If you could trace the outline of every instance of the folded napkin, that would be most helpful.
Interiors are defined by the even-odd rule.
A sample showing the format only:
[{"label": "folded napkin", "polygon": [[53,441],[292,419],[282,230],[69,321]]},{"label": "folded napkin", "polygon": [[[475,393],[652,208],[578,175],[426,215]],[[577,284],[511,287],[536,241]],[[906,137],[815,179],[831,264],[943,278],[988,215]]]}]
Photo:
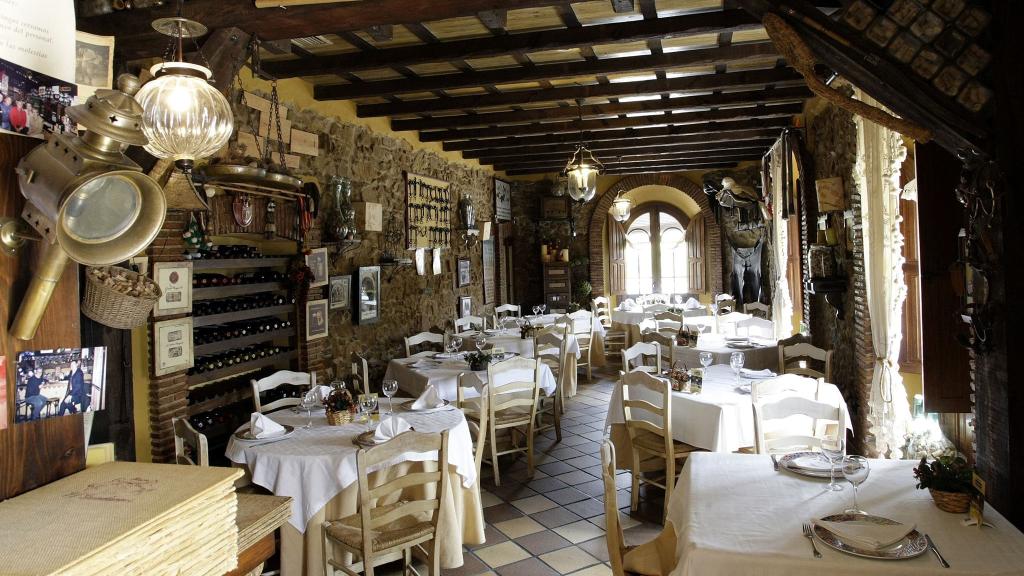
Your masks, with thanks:
[{"label": "folded napkin", "polygon": [[854,520],[846,522],[838,522],[819,520],[813,520],[815,525],[820,526],[831,532],[847,543],[858,547],[873,550],[878,550],[889,546],[899,541],[916,528],[916,525],[899,523],[886,525],[875,523],[869,520]]},{"label": "folded napkin", "polygon": [[331,393],[331,386],[320,385],[313,388],[305,394],[305,398],[306,404],[323,403]]},{"label": "folded napkin", "polygon": [[747,395],[751,394],[751,384],[744,384],[742,385],[738,385],[733,389],[738,393]]},{"label": "folded napkin", "polygon": [[692,310],[697,309],[702,307],[701,303],[695,298],[691,297],[684,303],[683,308],[687,310]]},{"label": "folded napkin", "polygon": [[421,359],[411,364],[412,368],[417,369],[426,369],[438,367],[440,363],[436,361],[427,359]]},{"label": "folded napkin", "polygon": [[433,384],[428,384],[424,392],[411,404],[411,409],[416,410],[432,409],[444,406],[444,402],[436,388]]},{"label": "folded napkin", "polygon": [[403,433],[412,429],[411,424],[403,418],[395,416],[391,416],[383,420],[376,428],[374,435],[375,442],[380,443],[390,440]]},{"label": "folded napkin", "polygon": [[773,378],[778,375],[769,369],[756,370],[744,368],[740,372],[741,376],[748,378],[759,379]]},{"label": "folded napkin", "polygon": [[250,429],[254,438],[261,439],[277,436],[285,432],[285,428],[261,413],[256,412],[251,414]]}]

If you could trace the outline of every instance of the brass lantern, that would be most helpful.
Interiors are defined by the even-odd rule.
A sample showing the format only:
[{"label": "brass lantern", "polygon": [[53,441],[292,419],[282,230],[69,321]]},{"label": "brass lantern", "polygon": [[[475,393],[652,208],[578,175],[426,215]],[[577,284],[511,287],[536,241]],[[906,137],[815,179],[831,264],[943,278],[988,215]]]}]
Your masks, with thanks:
[{"label": "brass lantern", "polygon": [[564,173],[568,180],[568,193],[572,199],[578,202],[586,202],[592,199],[596,193],[597,187],[597,176],[604,172],[604,167],[584,145],[580,144],[565,166]]}]

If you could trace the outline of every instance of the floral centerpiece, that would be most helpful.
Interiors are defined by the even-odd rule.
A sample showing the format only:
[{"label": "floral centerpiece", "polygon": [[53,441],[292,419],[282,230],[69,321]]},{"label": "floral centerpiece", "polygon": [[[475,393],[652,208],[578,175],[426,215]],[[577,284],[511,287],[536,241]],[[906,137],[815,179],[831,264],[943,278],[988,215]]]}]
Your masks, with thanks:
[{"label": "floral centerpiece", "polygon": [[345,387],[343,383],[338,383],[333,385],[334,387],[324,402],[328,423],[332,425],[339,425],[351,422],[358,409],[357,405],[351,394]]},{"label": "floral centerpiece", "polygon": [[472,371],[480,371],[485,370],[494,357],[490,354],[485,352],[480,351],[478,352],[471,352],[466,354],[465,358],[468,363]]},{"label": "floral centerpiece", "polygon": [[927,457],[922,458],[919,466],[914,469],[914,476],[918,481],[916,488],[921,489],[928,489],[937,506],[942,510],[953,513],[962,513],[967,511],[975,491],[972,481],[973,471],[964,458],[958,454],[936,458],[929,463]]},{"label": "floral centerpiece", "polygon": [[685,391],[688,387],[690,378],[685,363],[682,363],[682,367],[680,367],[680,363],[676,362],[666,373],[670,381],[673,391]]}]

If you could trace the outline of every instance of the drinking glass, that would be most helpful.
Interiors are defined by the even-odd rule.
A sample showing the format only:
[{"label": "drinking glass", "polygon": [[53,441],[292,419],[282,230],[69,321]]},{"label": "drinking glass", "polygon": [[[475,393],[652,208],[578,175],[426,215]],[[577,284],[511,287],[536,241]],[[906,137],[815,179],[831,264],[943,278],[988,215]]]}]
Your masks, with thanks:
[{"label": "drinking glass", "polygon": [[382,391],[388,399],[388,412],[393,414],[392,399],[398,389],[398,381],[394,379],[385,379],[382,383]]},{"label": "drinking glass", "polygon": [[699,361],[706,371],[712,363],[714,358],[713,354],[707,351],[699,352]]},{"label": "drinking glass", "polygon": [[307,429],[312,428],[312,422],[311,413],[316,408],[317,404],[314,399],[312,399],[306,395],[303,395],[299,405],[298,406],[299,410],[307,414],[307,424],[301,427]]},{"label": "drinking glass", "polygon": [[711,311],[713,316],[717,315],[719,307],[718,307],[717,303],[712,303],[709,307]]},{"label": "drinking glass", "polygon": [[535,316],[539,315],[540,307],[539,305],[534,305],[532,308],[532,309],[534,316]]},{"label": "drinking glass", "polygon": [[730,356],[730,364],[736,375],[736,382],[738,386],[741,382],[740,377],[740,373],[744,365],[745,359],[743,352],[732,352]]},{"label": "drinking glass", "polygon": [[457,352],[462,349],[463,341],[461,337],[452,335],[449,341],[450,348],[450,352],[453,353]]},{"label": "drinking glass", "polygon": [[483,336],[479,336],[474,339],[474,344],[478,352],[482,352],[485,347],[487,343],[487,338]]},{"label": "drinking glass", "polygon": [[545,313],[545,312],[547,308],[546,304],[540,304],[539,307],[541,314]]},{"label": "drinking glass", "polygon": [[867,458],[860,456],[847,456],[842,459],[842,472],[847,481],[854,487],[854,505],[852,509],[845,510],[846,513],[855,514],[865,514],[867,513],[859,509],[858,498],[858,486],[868,478],[870,470],[869,462]]},{"label": "drinking glass", "polygon": [[682,304],[683,303],[683,299],[681,295],[674,295],[673,300],[677,306]]},{"label": "drinking glass", "polygon": [[824,490],[829,491],[842,491],[844,487],[835,481],[835,467],[837,463],[842,461],[844,450],[844,439],[840,436],[828,436],[821,440],[821,451],[829,463],[830,467],[830,481]]},{"label": "drinking glass", "polygon": [[365,416],[366,422],[372,429],[372,415],[377,406],[377,399],[371,396],[366,396],[359,403],[362,410]]}]

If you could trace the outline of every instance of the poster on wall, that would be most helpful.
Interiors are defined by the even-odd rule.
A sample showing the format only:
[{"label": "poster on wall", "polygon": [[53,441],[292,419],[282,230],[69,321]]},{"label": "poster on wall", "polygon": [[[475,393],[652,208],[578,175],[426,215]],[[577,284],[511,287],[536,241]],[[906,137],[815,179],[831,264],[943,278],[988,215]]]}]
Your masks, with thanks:
[{"label": "poster on wall", "polygon": [[512,219],[511,208],[511,183],[496,178],[494,181],[495,189],[495,204],[494,208],[495,220],[500,221],[509,221]]},{"label": "poster on wall", "polygon": [[8,425],[9,416],[7,398],[6,365],[6,356],[0,356],[0,430],[6,429]]},{"label": "poster on wall", "polygon": [[75,41],[75,9],[73,0],[55,0],[44,2],[36,0],[3,0],[4,17],[0,21],[0,94],[0,132],[14,133],[40,138],[47,132],[59,133],[75,131],[75,124],[65,112],[73,103],[77,90],[75,83],[76,46]]},{"label": "poster on wall", "polygon": [[71,348],[22,352],[18,354],[16,372],[16,398],[15,422],[20,423],[71,414],[101,410],[105,407],[106,375],[106,347],[89,348]]},{"label": "poster on wall", "polygon": [[113,84],[113,55],[115,38],[111,36],[100,36],[77,31],[76,36],[75,80],[78,87],[77,102],[83,103],[99,89],[111,89]]}]

